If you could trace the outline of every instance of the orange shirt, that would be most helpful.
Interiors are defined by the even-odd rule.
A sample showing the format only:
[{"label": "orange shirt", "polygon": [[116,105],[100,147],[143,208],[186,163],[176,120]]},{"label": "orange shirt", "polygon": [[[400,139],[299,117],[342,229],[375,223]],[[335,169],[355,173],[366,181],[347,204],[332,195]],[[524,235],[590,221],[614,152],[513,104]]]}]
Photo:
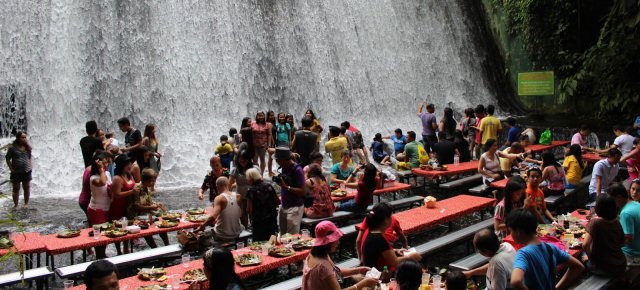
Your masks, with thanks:
[{"label": "orange shirt", "polygon": [[544,198],[544,193],[539,187],[535,190],[528,185],[525,191],[527,197],[531,196],[529,204],[525,204],[525,207],[530,207],[528,208],[535,207],[543,216],[546,209],[546,204]]}]

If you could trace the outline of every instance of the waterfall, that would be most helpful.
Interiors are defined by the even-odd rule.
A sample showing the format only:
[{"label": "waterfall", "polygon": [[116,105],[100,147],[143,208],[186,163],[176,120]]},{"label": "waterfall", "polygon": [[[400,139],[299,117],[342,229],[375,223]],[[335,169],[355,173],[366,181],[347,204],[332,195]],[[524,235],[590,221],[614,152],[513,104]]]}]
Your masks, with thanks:
[{"label": "waterfall", "polygon": [[116,124],[118,118],[128,116],[136,128],[142,130],[147,122],[156,124],[163,158],[159,186],[184,186],[198,184],[208,169],[208,160],[221,134],[226,134],[229,127],[239,127],[242,116],[254,117],[257,110],[293,112],[298,123],[306,108],[312,108],[325,126],[348,120],[362,131],[368,144],[376,132],[387,134],[398,127],[420,133],[420,123],[415,114],[419,102],[426,100],[437,104],[438,114],[448,103],[458,111],[479,104],[496,103],[497,88],[489,72],[491,66],[486,46],[476,33],[482,25],[466,0],[438,1],[415,0],[399,1],[344,0],[314,1],[307,0],[187,1],[67,1],[3,0],[0,15],[0,103],[4,103],[11,91],[25,105],[26,125],[34,151],[33,185],[36,197],[53,194],[77,196],[83,168],[78,142],[84,135],[84,122],[96,119],[100,128],[114,130],[118,139],[124,139]]}]

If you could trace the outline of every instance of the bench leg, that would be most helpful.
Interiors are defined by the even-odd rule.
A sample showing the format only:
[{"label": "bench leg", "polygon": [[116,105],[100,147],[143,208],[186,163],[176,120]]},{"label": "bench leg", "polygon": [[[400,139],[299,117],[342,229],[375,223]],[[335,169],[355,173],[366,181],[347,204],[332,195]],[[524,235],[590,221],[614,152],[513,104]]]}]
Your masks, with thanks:
[{"label": "bench leg", "polygon": [[73,265],[74,263],[74,251],[71,251],[70,254],[70,265]]},{"label": "bench leg", "polygon": [[37,262],[37,266],[38,268],[41,267],[41,263],[40,258],[41,260],[41,254],[39,253],[36,254]]}]

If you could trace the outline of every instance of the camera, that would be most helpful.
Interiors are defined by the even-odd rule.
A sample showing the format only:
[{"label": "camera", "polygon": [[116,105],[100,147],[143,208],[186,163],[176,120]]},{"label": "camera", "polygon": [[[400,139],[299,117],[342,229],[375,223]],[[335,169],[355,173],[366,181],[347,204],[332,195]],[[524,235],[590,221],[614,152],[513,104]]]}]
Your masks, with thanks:
[{"label": "camera", "polygon": [[272,179],[272,181],[276,183],[280,183],[283,179],[282,175],[276,175],[278,176],[273,176]]}]

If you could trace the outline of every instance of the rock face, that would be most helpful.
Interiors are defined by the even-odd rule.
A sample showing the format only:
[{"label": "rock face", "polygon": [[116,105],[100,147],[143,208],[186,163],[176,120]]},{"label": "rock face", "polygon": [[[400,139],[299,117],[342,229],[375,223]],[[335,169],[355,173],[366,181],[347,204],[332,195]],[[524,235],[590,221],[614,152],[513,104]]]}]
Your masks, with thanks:
[{"label": "rock face", "polygon": [[229,127],[239,128],[242,116],[253,116],[258,109],[291,112],[298,123],[306,108],[312,108],[323,124],[336,124],[347,119],[362,130],[367,144],[375,132],[388,133],[398,127],[420,133],[420,122],[415,116],[418,102],[427,99],[437,105],[438,115],[447,104],[458,111],[482,103],[494,103],[497,92],[488,71],[490,64],[485,42],[477,33],[480,23],[465,0],[441,1],[381,1],[361,0],[339,1],[271,1],[62,1],[6,0],[0,12],[0,104],[10,103],[15,107],[11,114],[3,113],[2,134],[14,127],[26,127],[34,148],[34,183],[36,194],[78,194],[83,167],[78,141],[84,134],[84,122],[95,118],[101,128],[115,131],[118,139],[124,139],[115,122],[119,117],[129,116],[141,131],[147,123],[156,123],[163,160],[160,181],[165,187],[199,183],[208,166],[207,159],[221,135],[227,133]]}]

